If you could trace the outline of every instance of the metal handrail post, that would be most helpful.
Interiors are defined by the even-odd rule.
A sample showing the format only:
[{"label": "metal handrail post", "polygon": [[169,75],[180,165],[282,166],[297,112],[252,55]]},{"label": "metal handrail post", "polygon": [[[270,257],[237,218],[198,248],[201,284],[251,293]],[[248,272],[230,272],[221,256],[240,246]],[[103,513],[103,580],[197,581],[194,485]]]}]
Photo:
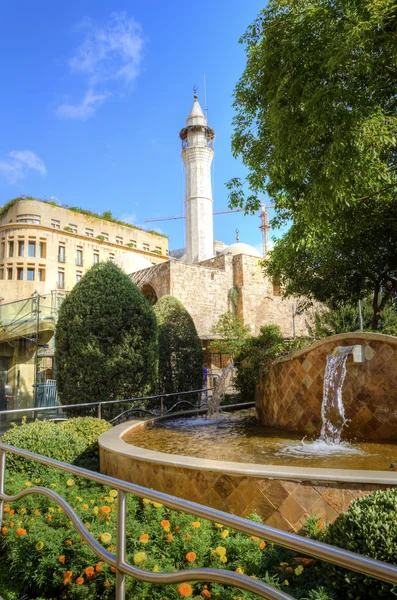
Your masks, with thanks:
[{"label": "metal handrail post", "polygon": [[0,528],[3,521],[4,503],[3,496],[5,492],[5,482],[6,460],[6,452],[4,449],[0,449]]},{"label": "metal handrail post", "polygon": [[100,403],[98,404],[97,413],[97,418],[100,419],[102,418],[102,404]]},{"label": "metal handrail post", "polygon": [[117,520],[117,534],[116,557],[116,600],[125,600],[125,573],[119,569],[121,565],[125,565],[126,543],[126,494],[123,490],[117,489],[118,495]]}]

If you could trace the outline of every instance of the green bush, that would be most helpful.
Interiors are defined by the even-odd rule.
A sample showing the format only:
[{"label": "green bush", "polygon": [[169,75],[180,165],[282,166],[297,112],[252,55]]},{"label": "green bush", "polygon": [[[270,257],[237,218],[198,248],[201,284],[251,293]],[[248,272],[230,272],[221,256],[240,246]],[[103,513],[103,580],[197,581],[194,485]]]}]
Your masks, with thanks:
[{"label": "green bush", "polygon": [[111,262],[96,264],[86,273],[65,299],[60,308],[55,337],[56,341],[57,384],[62,404],[70,404],[119,399],[148,395],[154,390],[157,374],[157,332],[156,319],[152,309],[141,293],[139,289],[123,271]]},{"label": "green bush", "polygon": [[[314,322],[312,328],[312,333],[315,338],[321,338],[336,334],[359,331],[358,309],[357,304],[352,305],[348,304],[333,309],[316,312]],[[397,335],[397,313],[395,309],[394,302],[390,300],[383,309],[379,322],[377,332],[392,335]],[[373,315],[372,299],[365,298],[362,302],[362,309],[363,327],[364,331],[371,331],[371,327]]]},{"label": "green bush", "polygon": [[165,393],[182,392],[203,387],[203,359],[202,344],[199,338],[192,318],[181,302],[172,296],[163,296],[154,307],[158,325],[159,361],[159,393]]},{"label": "green bush", "polygon": [[[354,501],[348,510],[326,529],[324,540],[328,543],[391,564],[397,565],[397,488],[384,491],[378,491]],[[341,593],[343,598],[355,600],[365,600],[369,598],[389,598],[397,596],[397,586],[393,586],[357,573],[352,572],[328,563],[324,570],[327,587]]]},{"label": "green bush", "polygon": [[[3,435],[2,439],[4,443],[58,460],[87,468],[97,469],[99,465],[99,449],[97,441],[100,434],[108,430],[111,426],[105,421],[89,417],[83,417],[60,423],[49,421],[35,421],[28,424],[24,423],[20,426],[14,426]],[[39,477],[48,472],[50,468],[35,462],[9,454],[7,458],[7,468],[13,471],[24,472],[28,475]]]}]

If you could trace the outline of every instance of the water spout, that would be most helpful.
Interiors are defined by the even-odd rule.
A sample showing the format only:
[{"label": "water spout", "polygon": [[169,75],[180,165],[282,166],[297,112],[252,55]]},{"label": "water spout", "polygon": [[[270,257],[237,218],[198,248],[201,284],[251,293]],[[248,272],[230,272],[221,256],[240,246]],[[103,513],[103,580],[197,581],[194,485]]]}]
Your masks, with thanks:
[{"label": "water spout", "polygon": [[209,400],[208,405],[208,409],[206,415],[206,419],[214,419],[219,417],[220,411],[220,406],[224,398],[225,392],[229,386],[232,380],[234,373],[234,363],[232,362],[224,369],[221,375],[216,382],[214,388],[212,396]]},{"label": "water spout", "polygon": [[331,355],[336,356],[347,356],[352,355],[353,359],[353,362],[357,363],[358,362],[365,362],[364,347],[361,345],[353,345],[351,346],[343,346],[335,348]]}]

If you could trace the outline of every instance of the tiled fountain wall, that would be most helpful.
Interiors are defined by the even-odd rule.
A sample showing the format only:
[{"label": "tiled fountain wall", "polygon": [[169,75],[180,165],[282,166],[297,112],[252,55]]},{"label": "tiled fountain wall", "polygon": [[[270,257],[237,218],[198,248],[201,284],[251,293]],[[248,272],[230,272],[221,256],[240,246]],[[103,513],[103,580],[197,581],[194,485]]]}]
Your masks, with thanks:
[{"label": "tiled fountain wall", "polygon": [[320,341],[283,359],[274,362],[267,378],[257,388],[256,407],[259,420],[264,425],[309,435],[317,435],[321,429],[321,409],[323,393],[323,381],[327,356],[338,346],[363,345],[366,359],[364,363],[354,363],[352,357],[348,357],[346,377],[343,388],[343,401],[348,422],[343,430],[343,438],[376,441],[397,440],[397,337],[367,333],[354,333],[336,335]]}]

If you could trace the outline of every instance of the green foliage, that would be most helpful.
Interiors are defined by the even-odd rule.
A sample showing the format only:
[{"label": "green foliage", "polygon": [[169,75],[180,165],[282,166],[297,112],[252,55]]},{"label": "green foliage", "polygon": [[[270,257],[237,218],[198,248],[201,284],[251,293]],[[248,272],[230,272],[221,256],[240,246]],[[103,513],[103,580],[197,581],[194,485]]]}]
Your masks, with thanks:
[{"label": "green foliage", "polygon": [[[24,423],[19,426],[15,425],[4,434],[2,439],[4,443],[55,459],[88,468],[99,469],[99,449],[97,441],[100,435],[112,427],[106,421],[90,417],[81,417],[58,423],[51,421],[35,421],[28,424]],[[10,454],[7,458],[7,467],[13,471],[22,471],[29,475],[40,472],[42,474],[52,470],[45,466]]]},{"label": "green foliage", "polygon": [[[359,331],[358,309],[356,305],[342,305],[339,308],[315,312],[314,323],[312,333],[315,338],[321,338],[336,334],[350,332]],[[391,301],[383,309],[378,328],[378,331],[390,335],[397,335],[397,313]],[[367,331],[371,330],[373,314],[373,309],[371,303],[367,298],[362,303],[363,330]]]},{"label": "green foliage", "polygon": [[244,344],[250,334],[250,329],[248,325],[244,325],[243,319],[232,312],[228,312],[222,315],[221,315],[217,323],[213,328],[213,333],[221,335],[221,339],[216,340],[210,343],[209,348],[211,352],[227,354],[234,358]]},{"label": "green foliage", "polygon": [[171,393],[203,388],[203,360],[202,345],[197,333],[194,323],[190,315],[181,302],[172,296],[163,296],[154,306],[154,311],[157,319],[158,329],[159,357],[159,392]]},{"label": "green foliage", "polygon": [[111,262],[97,264],[90,269],[64,300],[60,309],[55,336],[56,346],[57,384],[62,404],[71,404],[95,401],[127,398],[148,395],[154,390],[157,372],[157,331],[156,320],[152,309],[143,296],[139,289],[123,271]]},{"label": "green foliage", "polygon": [[104,211],[102,214],[102,217],[103,219],[112,221],[113,220],[113,216],[111,211],[109,209],[108,211]]},{"label": "green foliage", "polygon": [[98,241],[103,241],[105,240],[105,236],[101,235],[97,235],[99,236],[96,236],[96,239],[100,240]]},{"label": "green foliage", "polygon": [[289,230],[276,244],[268,260],[264,262],[265,272],[281,285],[283,296],[304,296],[308,299],[326,303],[332,308],[337,308],[343,305],[355,304],[360,298],[370,297],[373,309],[371,329],[377,330],[382,313],[397,293],[397,197],[389,200],[361,202],[359,206],[353,205],[338,214],[331,223],[314,222],[310,224],[297,217]]},{"label": "green foliage", "polygon": [[245,70],[235,88],[235,108],[233,144],[234,155],[241,157],[248,170],[247,182],[253,194],[246,199],[241,180],[230,180],[231,206],[243,206],[247,211],[259,208],[261,194],[266,191],[275,203],[281,220],[301,214],[306,222],[323,218],[329,221],[348,205],[361,202],[361,198],[390,198],[395,194],[396,172],[397,103],[395,92],[397,73],[395,66],[397,8],[395,0],[334,0],[271,0],[247,30],[241,41],[245,46],[247,57]]},{"label": "green foliage", "polygon": [[[335,522],[329,525],[325,537],[327,543],[391,564],[397,565],[397,521],[395,517],[397,509],[397,488],[392,488],[384,491],[377,491],[353,502],[348,511],[339,516]],[[397,595],[397,586],[393,586],[357,573],[351,572],[336,566],[328,564],[325,570],[325,580],[327,587],[341,593],[344,599],[365,600],[369,598],[390,598]]]},{"label": "green foliage", "polygon": [[255,401],[255,387],[263,377],[265,377],[272,361],[278,357],[288,353],[306,344],[306,340],[297,339],[293,341],[285,340],[282,335],[277,325],[267,325],[261,327],[259,336],[251,337],[247,339],[236,356],[235,361],[237,368],[237,372],[234,382],[235,386],[240,393],[242,401]]}]

